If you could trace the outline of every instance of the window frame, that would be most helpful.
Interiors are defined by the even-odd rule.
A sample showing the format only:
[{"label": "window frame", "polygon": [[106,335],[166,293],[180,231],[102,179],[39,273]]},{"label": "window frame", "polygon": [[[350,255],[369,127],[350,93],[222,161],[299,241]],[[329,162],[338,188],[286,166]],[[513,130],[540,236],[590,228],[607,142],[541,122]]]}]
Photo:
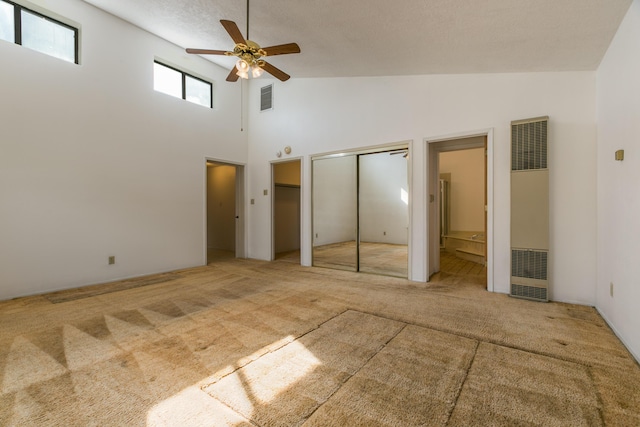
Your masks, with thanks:
[{"label": "window frame", "polygon": [[[194,75],[156,59],[154,59],[154,63],[172,70],[177,72],[181,74],[181,90],[182,99],[192,104],[213,109],[213,83],[200,77]],[[197,80],[206,84],[209,86],[210,103],[208,106],[197,103],[187,100],[186,95],[186,77],[188,76],[195,80]],[[167,94],[164,92],[158,91],[154,89],[157,92]],[[173,96],[168,94],[166,95]]]},{"label": "window frame", "polygon": [[[61,21],[45,14],[9,0],[0,0],[4,3],[11,4],[14,8],[14,43],[22,46],[22,40],[23,36],[22,31],[22,10],[44,19],[50,22],[70,30],[74,31],[74,59],[73,63],[77,65],[79,64],[79,28]],[[66,62],[71,62],[61,58],[56,57],[47,53],[32,49],[30,49],[55,58],[60,59]]]}]

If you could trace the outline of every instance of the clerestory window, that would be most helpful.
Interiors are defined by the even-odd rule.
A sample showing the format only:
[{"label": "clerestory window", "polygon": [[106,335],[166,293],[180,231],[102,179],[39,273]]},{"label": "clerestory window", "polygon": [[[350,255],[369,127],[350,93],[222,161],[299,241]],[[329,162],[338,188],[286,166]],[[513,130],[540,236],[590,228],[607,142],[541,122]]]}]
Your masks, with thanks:
[{"label": "clerestory window", "polygon": [[0,39],[20,45],[72,63],[78,63],[78,29],[74,27],[10,1],[0,0]]},{"label": "clerestory window", "polygon": [[212,108],[212,84],[206,81],[179,70],[156,61],[154,63],[154,90],[179,98],[184,99],[190,102],[207,107]]}]

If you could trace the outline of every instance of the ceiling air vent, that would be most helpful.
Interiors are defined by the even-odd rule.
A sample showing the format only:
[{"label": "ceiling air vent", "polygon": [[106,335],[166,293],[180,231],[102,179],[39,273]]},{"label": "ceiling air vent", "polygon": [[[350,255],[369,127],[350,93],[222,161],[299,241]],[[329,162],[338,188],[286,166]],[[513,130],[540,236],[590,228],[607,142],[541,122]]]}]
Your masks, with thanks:
[{"label": "ceiling air vent", "polygon": [[264,111],[273,109],[273,84],[269,85],[261,88],[260,99],[260,111]]}]

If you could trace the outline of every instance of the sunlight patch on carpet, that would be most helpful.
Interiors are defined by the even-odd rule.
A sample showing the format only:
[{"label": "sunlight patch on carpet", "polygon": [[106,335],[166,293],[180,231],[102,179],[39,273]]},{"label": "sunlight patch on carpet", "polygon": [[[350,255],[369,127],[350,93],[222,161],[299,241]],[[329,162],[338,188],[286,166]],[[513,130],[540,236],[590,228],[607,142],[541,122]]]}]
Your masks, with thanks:
[{"label": "sunlight patch on carpet", "polygon": [[249,421],[217,400],[210,397],[197,387],[190,387],[176,394],[151,408],[148,413],[146,427],[194,426],[234,426],[239,427],[252,425]]},{"label": "sunlight patch on carpet", "polygon": [[[353,373],[361,367],[404,327],[403,323],[353,311],[347,311],[322,325],[299,339],[248,364],[204,389],[210,396],[222,402],[247,418],[261,425],[280,426],[297,425],[312,413],[345,383]],[[345,359],[325,358],[326,347],[316,344],[328,342],[336,354],[349,354],[354,357]]]}]

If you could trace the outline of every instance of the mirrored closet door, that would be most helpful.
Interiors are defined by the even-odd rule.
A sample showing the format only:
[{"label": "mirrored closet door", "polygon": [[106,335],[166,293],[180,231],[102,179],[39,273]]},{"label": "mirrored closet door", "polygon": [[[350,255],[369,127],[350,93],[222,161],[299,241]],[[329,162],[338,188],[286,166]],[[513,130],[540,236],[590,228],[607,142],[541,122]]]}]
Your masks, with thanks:
[{"label": "mirrored closet door", "polygon": [[351,271],[358,271],[357,240],[357,156],[351,156],[330,157],[313,160],[313,174],[312,178],[313,188],[313,265],[318,266]]},{"label": "mirrored closet door", "polygon": [[312,179],[313,229],[313,265],[337,269],[400,277],[408,277],[408,170],[406,145],[382,151],[330,155],[312,158],[313,175]]}]

